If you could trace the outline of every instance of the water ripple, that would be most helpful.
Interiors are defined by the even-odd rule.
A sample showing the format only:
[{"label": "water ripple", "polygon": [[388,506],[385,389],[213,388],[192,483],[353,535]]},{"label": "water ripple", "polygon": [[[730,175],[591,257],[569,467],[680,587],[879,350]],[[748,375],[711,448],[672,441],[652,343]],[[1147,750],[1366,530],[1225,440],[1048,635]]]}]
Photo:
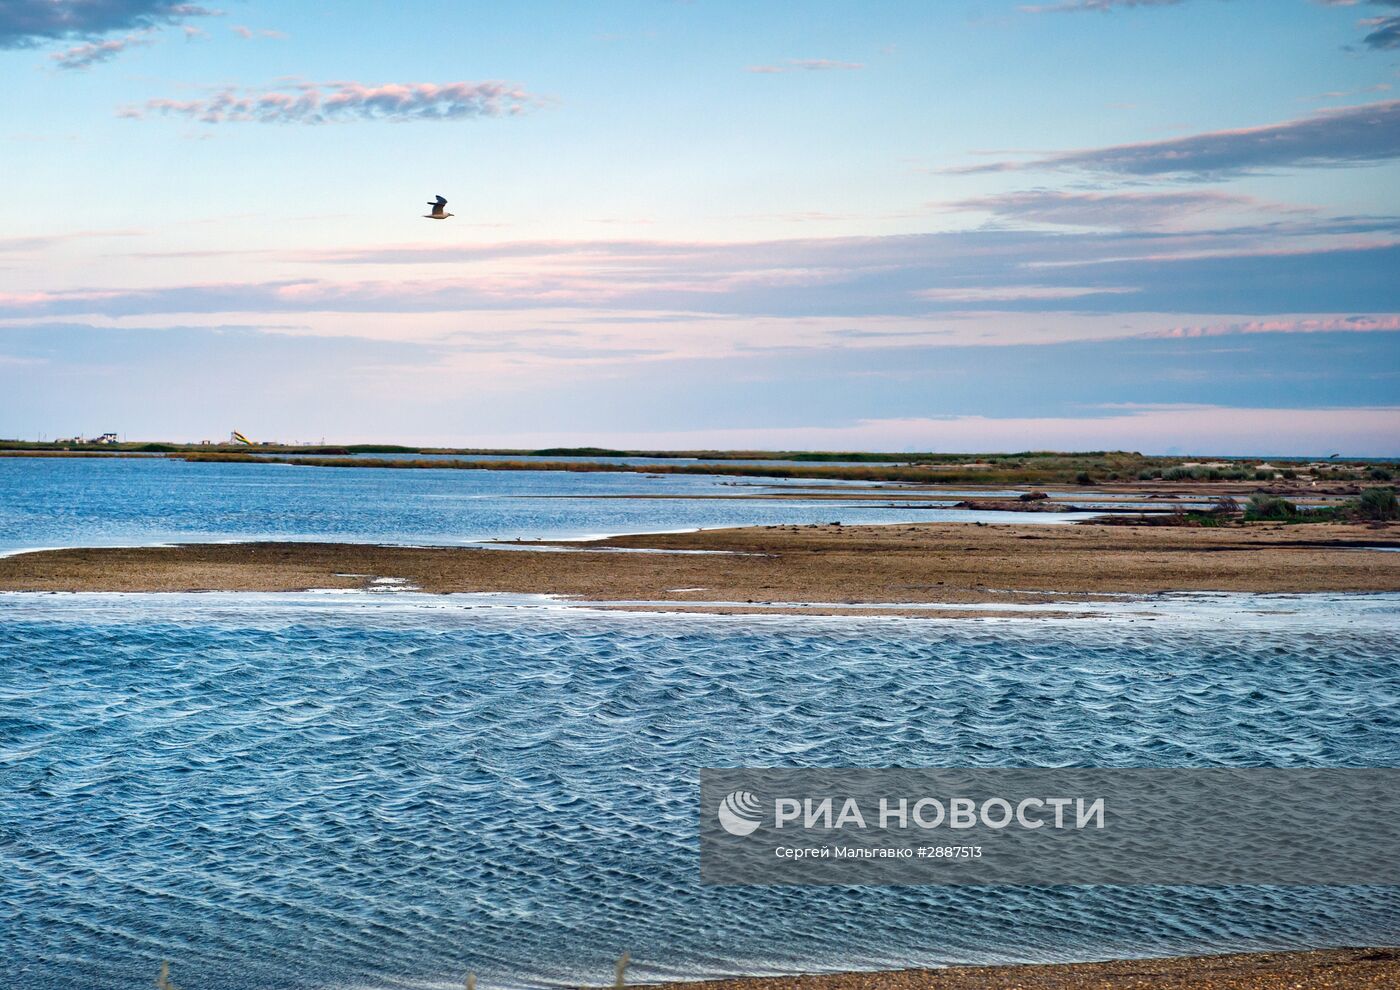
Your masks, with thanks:
[{"label": "water ripple", "polygon": [[469,968],[496,986],[605,981],[618,951],[633,953],[636,979],[823,968],[1090,957],[1398,940],[1400,893],[1388,888],[933,888],[709,889],[698,886],[697,783],[700,766],[1307,766],[1400,765],[1400,664],[1394,651],[1397,596],[1256,599],[1212,596],[1126,607],[1098,619],[957,621],[868,618],[653,616],[554,608],[468,607],[469,599],[416,596],[329,598],[312,595],[0,596],[0,947],[12,984],[54,989],[145,984],[167,956],[181,985],[204,988],[456,986]]}]

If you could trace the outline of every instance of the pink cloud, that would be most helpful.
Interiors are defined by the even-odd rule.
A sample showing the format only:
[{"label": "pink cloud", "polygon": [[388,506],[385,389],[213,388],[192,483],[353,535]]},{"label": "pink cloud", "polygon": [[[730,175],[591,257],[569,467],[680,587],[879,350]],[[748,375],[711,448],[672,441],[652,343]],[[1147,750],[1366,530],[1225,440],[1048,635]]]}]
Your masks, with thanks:
[{"label": "pink cloud", "polygon": [[1400,330],[1400,315],[1356,316],[1298,319],[1267,319],[1198,326],[1185,326],[1147,333],[1142,336],[1157,338],[1189,338],[1261,333],[1379,332]]},{"label": "pink cloud", "polygon": [[83,43],[49,56],[59,69],[87,69],[95,65],[112,59],[131,48],[149,46],[153,42],[143,35],[131,34],[119,39],[112,39],[100,42]]},{"label": "pink cloud", "polygon": [[257,38],[264,38],[274,40],[285,40],[288,36],[280,31],[268,29],[261,29],[255,30],[244,25],[235,25],[230,27],[230,30],[244,40],[253,40]]},{"label": "pink cloud", "polygon": [[[676,242],[644,240],[430,244],[290,251],[263,255],[286,277],[225,284],[172,284],[160,287],[78,289],[51,293],[43,304],[18,307],[26,314],[198,312],[271,312],[282,308],[346,312],[423,312],[560,305],[725,314],[914,316],[968,310],[1183,313],[1178,319],[1209,323],[1195,314],[1326,314],[1398,311],[1381,275],[1399,250],[1392,223],[1358,246],[1356,228],[1347,223],[1334,238],[1330,220],[1323,229],[1199,232],[1189,234],[1065,233],[1007,230],[873,237],[817,238],[747,242]],[[366,278],[340,278],[347,266],[366,266]],[[1289,290],[1287,307],[1278,306],[1280,286]]]}]

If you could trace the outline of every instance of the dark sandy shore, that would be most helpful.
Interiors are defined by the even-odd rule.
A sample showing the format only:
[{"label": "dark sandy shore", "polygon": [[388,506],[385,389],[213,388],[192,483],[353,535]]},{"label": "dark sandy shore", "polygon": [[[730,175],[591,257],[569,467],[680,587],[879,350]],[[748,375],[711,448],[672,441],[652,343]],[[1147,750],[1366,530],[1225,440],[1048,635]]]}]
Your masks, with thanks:
[{"label": "dark sandy shore", "polygon": [[764,603],[826,603],[847,605],[947,603],[972,607],[993,603],[1076,603],[1109,594],[1150,594],[1173,591],[1356,592],[1400,590],[1400,554],[1370,548],[1400,545],[1400,526],[1254,524],[1227,528],[928,524],[882,526],[783,526],[613,538],[584,544],[529,544],[530,550],[308,543],[193,544],[170,547],[54,550],[0,558],[0,591],[289,591],[313,588],[364,588],[377,578],[394,578],[427,592],[549,593],[595,602],[667,602],[669,608],[715,610],[715,602],[738,603],[744,611],[761,611]]},{"label": "dark sandy shore", "polygon": [[907,990],[1169,990],[1394,990],[1400,986],[1400,948],[1358,948],[1306,952],[1264,953],[1076,964],[978,967],[725,980],[667,985],[667,990]]}]

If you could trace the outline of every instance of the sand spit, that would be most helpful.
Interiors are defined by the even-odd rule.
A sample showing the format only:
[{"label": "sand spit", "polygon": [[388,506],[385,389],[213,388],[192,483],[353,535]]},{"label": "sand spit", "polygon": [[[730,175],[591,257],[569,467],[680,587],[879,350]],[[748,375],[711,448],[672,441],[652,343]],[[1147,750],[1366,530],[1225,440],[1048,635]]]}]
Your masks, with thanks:
[{"label": "sand spit", "polygon": [[1216,528],[1167,527],[992,525],[919,523],[878,526],[774,526],[618,537],[585,543],[523,544],[556,548],[561,552],[521,553],[478,547],[409,547],[327,543],[248,543],[50,550],[0,558],[0,591],[293,591],[317,588],[371,589],[392,577],[429,593],[490,592],[561,595],[585,601],[675,603],[694,611],[715,602],[747,604],[821,602],[843,605],[921,603],[983,604],[1050,603],[1066,606],[1111,595],[1196,591],[1275,593],[1400,591],[1400,553],[1400,525],[1266,524]]}]

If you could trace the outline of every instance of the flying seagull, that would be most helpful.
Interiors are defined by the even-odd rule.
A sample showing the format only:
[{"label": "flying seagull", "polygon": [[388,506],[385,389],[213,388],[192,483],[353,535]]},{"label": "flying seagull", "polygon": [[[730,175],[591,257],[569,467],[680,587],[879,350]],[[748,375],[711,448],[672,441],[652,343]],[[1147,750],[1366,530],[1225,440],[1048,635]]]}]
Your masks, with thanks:
[{"label": "flying seagull", "polygon": [[444,211],[447,201],[443,196],[437,195],[435,201],[430,201],[427,205],[433,207],[432,212],[423,216],[427,218],[442,220],[455,215]]}]

